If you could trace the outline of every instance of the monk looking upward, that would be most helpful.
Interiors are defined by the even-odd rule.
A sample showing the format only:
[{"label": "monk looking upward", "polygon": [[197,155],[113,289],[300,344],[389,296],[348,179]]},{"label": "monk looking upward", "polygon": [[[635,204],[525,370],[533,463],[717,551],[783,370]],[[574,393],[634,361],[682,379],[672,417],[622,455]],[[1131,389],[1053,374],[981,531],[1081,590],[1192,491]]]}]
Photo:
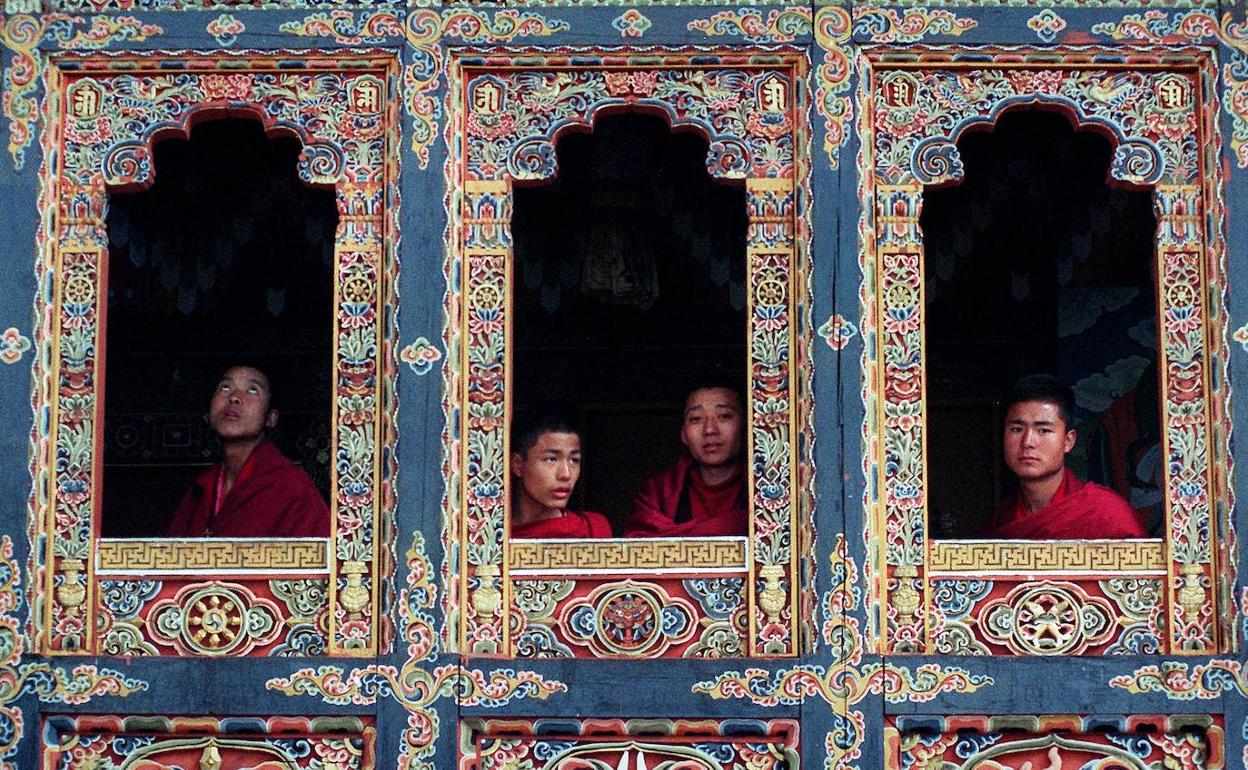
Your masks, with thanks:
[{"label": "monk looking upward", "polygon": [[171,537],[323,537],[329,536],[329,512],[324,500],[304,471],[266,439],[266,433],[277,425],[278,413],[273,407],[270,380],[261,370],[248,366],[233,366],[221,374],[209,404],[209,423],[220,439],[223,458],[202,474],[185,493],[167,533]]},{"label": "monk looking upward", "polygon": [[686,449],[674,466],[647,481],[633,502],[633,511],[627,525],[626,537],[681,537],[745,535],[748,529],[747,484],[743,454],[745,421],[741,396],[734,387],[713,383],[692,389],[685,400],[680,438]]},{"label": "monk looking upward", "polygon": [[1018,492],[998,509],[994,528],[986,536],[996,539],[1048,540],[1052,539],[1073,540],[1142,538],[1147,536],[1134,511],[1120,495],[1099,484],[1081,481],[1065,465],[1065,458],[1075,445],[1077,432],[1071,427],[1074,403],[1072,390],[1048,375],[1031,375],[1016,382],[1010,397],[1005,421],[1003,446],[1006,465],[1018,478]]},{"label": "monk looking upward", "polygon": [[511,497],[510,537],[520,539],[563,538],[609,538],[612,534],[609,522],[600,513],[569,511],[567,507],[581,471],[582,450],[579,431],[568,422],[555,417],[543,416],[529,422],[521,422],[513,439],[510,466],[515,482]]}]

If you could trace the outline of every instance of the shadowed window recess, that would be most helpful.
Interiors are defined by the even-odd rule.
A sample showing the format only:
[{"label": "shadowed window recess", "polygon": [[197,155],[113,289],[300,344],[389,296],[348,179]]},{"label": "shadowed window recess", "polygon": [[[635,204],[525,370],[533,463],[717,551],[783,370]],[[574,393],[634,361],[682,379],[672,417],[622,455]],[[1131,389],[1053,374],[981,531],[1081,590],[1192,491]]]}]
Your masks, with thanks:
[{"label": "shadowed window recess", "polygon": [[1151,191],[1127,189],[1108,178],[1113,142],[1089,130],[1075,130],[1065,115],[1041,110],[1005,113],[991,130],[965,134],[958,144],[966,175],[959,185],[925,192],[921,224],[924,236],[928,394],[929,527],[934,537],[980,537],[1015,479],[1002,462],[1003,398],[1013,382],[1025,373],[1051,373],[1075,390],[1078,441],[1066,464],[1078,477],[1108,486],[1126,498],[1151,533],[1162,531],[1160,420],[1157,363],[1157,318],[1153,245],[1156,226]]},{"label": "shadowed window recess", "polygon": [[333,190],[304,186],[295,171],[302,146],[295,138],[265,135],[258,121],[224,120],[197,124],[189,141],[179,138],[161,140],[154,148],[155,181],[147,191],[110,194],[107,221],[109,244],[103,515],[103,534],[116,537],[161,535],[190,482],[219,455],[216,437],[205,418],[215,383],[227,366],[240,363],[261,367],[270,377],[279,422],[271,437],[283,454],[299,463],[325,496],[329,486],[329,423],[332,376],[333,246],[338,217]]},{"label": "shadowed window recess", "polygon": [[707,141],[695,132],[673,132],[662,118],[630,113],[597,118],[592,133],[565,134],[557,143],[558,175],[552,182],[516,189],[514,203],[514,397],[518,415],[556,405],[578,414],[585,449],[581,477],[569,509],[604,512],[619,534],[643,481],[672,464],[681,453],[682,406],[689,387],[707,374],[730,380],[743,394],[746,389],[746,196],[744,186],[713,181],[706,170]]}]

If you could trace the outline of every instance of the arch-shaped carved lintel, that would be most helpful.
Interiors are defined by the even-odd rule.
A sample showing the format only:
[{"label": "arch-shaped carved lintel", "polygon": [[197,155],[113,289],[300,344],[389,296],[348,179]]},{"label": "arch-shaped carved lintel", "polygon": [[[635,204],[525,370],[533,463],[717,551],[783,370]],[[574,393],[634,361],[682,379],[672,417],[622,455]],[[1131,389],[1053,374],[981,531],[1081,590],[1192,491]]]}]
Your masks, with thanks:
[{"label": "arch-shaped carved lintel", "polygon": [[965,172],[957,145],[963,134],[970,131],[991,131],[1005,112],[1030,107],[1062,114],[1068,118],[1076,131],[1092,131],[1106,137],[1115,147],[1109,170],[1110,183],[1116,182],[1133,187],[1149,187],[1161,182],[1165,175],[1166,165],[1160,149],[1154,142],[1144,137],[1127,136],[1116,124],[1106,120],[1088,116],[1077,103],[1063,97],[1046,94],[1028,94],[1001,99],[989,112],[964,119],[945,136],[932,136],[917,143],[911,157],[910,171],[918,182],[927,187],[936,187],[961,182]]},{"label": "arch-shaped carved lintel", "polygon": [[752,165],[752,154],[742,137],[732,134],[717,132],[710,121],[680,117],[671,103],[658,100],[614,99],[598,105],[584,118],[578,117],[554,127],[544,135],[532,137],[514,145],[507,159],[506,173],[514,181],[528,182],[547,181],[554,178],[558,172],[556,145],[568,133],[592,133],[597,119],[624,112],[635,112],[662,118],[671,132],[695,132],[709,143],[705,165],[708,173],[713,179],[730,180],[745,180]]},{"label": "arch-shaped carved lintel", "polygon": [[300,127],[266,118],[260,105],[233,103],[227,107],[217,104],[203,104],[190,111],[178,123],[155,123],[137,138],[117,143],[106,150],[102,169],[104,182],[111,191],[136,192],[149,188],[155,182],[155,168],[152,159],[156,143],[168,139],[189,141],[194,128],[201,123],[217,120],[240,119],[254,121],[262,125],[266,139],[293,138],[302,144],[297,169],[300,180],[309,186],[332,187],[345,180],[345,161],[342,150],[330,143],[316,140]]}]

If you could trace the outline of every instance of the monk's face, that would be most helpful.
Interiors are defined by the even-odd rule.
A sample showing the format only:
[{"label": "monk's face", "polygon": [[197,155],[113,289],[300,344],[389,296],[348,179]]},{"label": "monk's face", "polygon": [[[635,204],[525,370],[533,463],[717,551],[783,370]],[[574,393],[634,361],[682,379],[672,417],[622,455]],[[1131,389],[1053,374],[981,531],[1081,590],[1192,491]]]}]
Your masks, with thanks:
[{"label": "monk's face", "polygon": [[236,366],[227,370],[218,381],[209,405],[209,424],[224,442],[257,440],[263,436],[265,430],[276,426],[278,414],[270,408],[270,387],[268,378],[264,373],[252,367]]},{"label": "monk's face", "polygon": [[728,388],[713,387],[695,390],[687,397],[681,434],[681,440],[699,466],[715,468],[725,467],[737,463],[741,451],[744,420],[742,415],[740,400],[736,392]]},{"label": "monk's face", "polygon": [[548,432],[540,435],[532,447],[523,452],[513,453],[511,461],[512,473],[519,482],[518,503],[522,510],[529,513],[565,509],[578,480],[581,469],[581,441],[576,433]]},{"label": "monk's face", "polygon": [[1061,473],[1064,467],[1066,454],[1073,449],[1076,439],[1076,432],[1068,428],[1061,415],[1061,410],[1056,404],[1039,401],[1024,401],[1011,405],[1006,416],[1004,434],[1004,452],[1006,465],[1023,481],[1040,481]]}]

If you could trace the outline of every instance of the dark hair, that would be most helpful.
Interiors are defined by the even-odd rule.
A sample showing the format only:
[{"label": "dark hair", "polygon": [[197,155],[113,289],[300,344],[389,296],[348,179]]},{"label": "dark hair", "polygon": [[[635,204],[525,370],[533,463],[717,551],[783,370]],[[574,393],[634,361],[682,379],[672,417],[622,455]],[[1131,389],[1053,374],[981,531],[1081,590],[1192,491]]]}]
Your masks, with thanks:
[{"label": "dark hair", "polygon": [[221,369],[217,379],[213,385],[214,392],[216,386],[228,371],[237,368],[251,368],[263,374],[268,384],[268,391],[269,399],[267,411],[272,411],[276,409],[277,399],[276,395],[277,391],[273,375],[270,372],[269,368],[259,362],[248,360],[240,360],[229,363]]},{"label": "dark hair", "polygon": [[549,433],[569,433],[581,437],[581,431],[567,414],[557,411],[541,411],[522,415],[513,421],[511,436],[510,452],[525,453],[535,445],[542,435]]},{"label": "dark hair", "polygon": [[1075,405],[1075,397],[1072,389],[1050,374],[1033,374],[1024,376],[1016,380],[1008,394],[1005,406],[1007,410],[1015,404],[1025,402],[1039,402],[1051,404],[1057,407],[1067,430],[1073,429]]},{"label": "dark hair", "polygon": [[682,410],[690,395],[696,391],[711,389],[724,389],[734,393],[740,406],[743,411],[745,404],[742,384],[739,377],[733,377],[717,371],[700,375],[687,381],[683,397],[680,403]]}]

